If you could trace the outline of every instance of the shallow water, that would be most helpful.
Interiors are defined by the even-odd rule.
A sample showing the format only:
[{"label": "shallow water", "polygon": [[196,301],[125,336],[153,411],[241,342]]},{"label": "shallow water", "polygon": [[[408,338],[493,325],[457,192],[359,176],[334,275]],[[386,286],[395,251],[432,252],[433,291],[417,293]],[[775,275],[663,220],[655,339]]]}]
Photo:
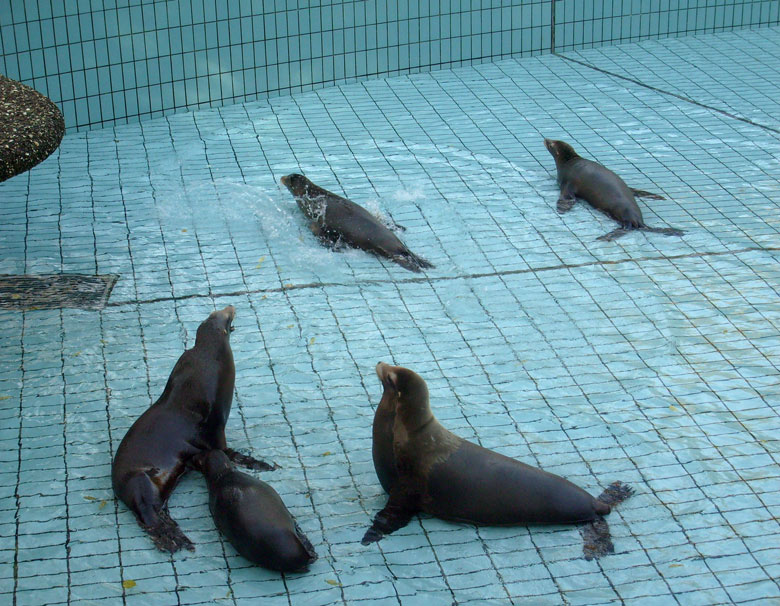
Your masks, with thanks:
[{"label": "shallow water", "polygon": [[[104,310],[0,310],[0,403],[4,499],[0,514],[0,548],[8,565],[0,595],[18,603],[198,603],[373,604],[532,603],[536,604],[769,603],[780,598],[777,537],[778,420],[778,183],[780,142],[773,130],[551,56],[379,80],[67,136],[59,152],[36,169],[0,185],[0,270],[4,273],[117,273],[121,276]],[[309,573],[283,576],[248,565],[215,531],[199,475],[186,475],[170,501],[171,512],[198,550],[169,557],[156,551],[124,505],[112,499],[110,460],[127,428],[161,393],[172,367],[209,311],[229,304],[238,308],[232,342],[237,371],[236,394],[226,433],[231,445],[282,466],[261,476],[277,490],[321,556]],[[434,414],[457,435],[566,477],[597,496],[613,480],[628,482],[637,492],[608,517],[616,554],[588,563],[582,557],[582,540],[576,527],[476,528],[421,516],[377,545],[363,547],[358,540],[386,500],[371,460],[371,421],[382,391],[373,369],[379,360],[411,367],[428,381]],[[406,227],[399,235],[412,251],[437,265],[420,276],[357,249],[334,252],[320,246],[279,177],[299,171],[320,185]],[[619,173],[633,187],[664,194],[665,201],[639,200],[648,225],[685,229],[683,238],[633,232],[612,243],[595,241],[616,224],[583,203],[558,216],[554,165],[541,136],[560,138]],[[744,32],[670,41],[702,56],[737,37],[746,48],[779,41],[777,29]],[[662,42],[620,47],[651,65]],[[615,69],[615,57],[592,50],[579,57]],[[763,116],[744,90],[745,110]]]}]

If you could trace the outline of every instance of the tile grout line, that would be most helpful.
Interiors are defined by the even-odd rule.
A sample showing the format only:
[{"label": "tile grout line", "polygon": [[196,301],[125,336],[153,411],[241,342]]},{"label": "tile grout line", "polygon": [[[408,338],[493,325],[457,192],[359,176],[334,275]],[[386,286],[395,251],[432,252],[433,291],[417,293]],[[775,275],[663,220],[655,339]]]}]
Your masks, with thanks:
[{"label": "tile grout line", "polygon": [[726,111],[698,101],[685,96],[650,85],[646,84],[639,80],[610,71],[593,65],[587,62],[558,53],[553,50],[552,55],[567,61],[578,64],[606,75],[633,83],[658,93],[676,98],[686,102],[718,113],[732,119],[738,120],[756,127],[776,133],[780,135],[780,129],[776,128],[756,122],[747,118],[741,117]]},{"label": "tile grout line", "polygon": [[279,293],[294,290],[318,289],[329,287],[350,287],[368,285],[421,283],[433,283],[469,279],[476,279],[526,274],[588,267],[622,265],[628,263],[639,264],[646,261],[669,261],[688,258],[705,258],[730,255],[737,255],[750,252],[780,252],[780,247],[764,247],[754,246],[734,250],[688,253],[676,255],[629,258],[614,260],[600,260],[580,263],[555,265],[533,268],[433,277],[413,277],[396,280],[379,280],[363,279],[352,282],[315,282],[311,283],[283,285],[279,287],[251,289],[221,293],[191,294],[178,297],[161,297],[149,299],[108,302],[105,307],[122,307],[128,305],[137,305],[202,298],[241,296],[257,294]]}]

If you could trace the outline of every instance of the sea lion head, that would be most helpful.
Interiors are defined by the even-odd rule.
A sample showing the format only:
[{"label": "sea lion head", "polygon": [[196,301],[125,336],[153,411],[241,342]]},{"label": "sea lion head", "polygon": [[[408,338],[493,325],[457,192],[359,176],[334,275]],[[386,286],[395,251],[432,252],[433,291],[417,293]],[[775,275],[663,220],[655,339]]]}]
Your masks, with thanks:
[{"label": "sea lion head", "polygon": [[317,222],[320,226],[324,226],[327,203],[328,192],[319,187],[313,183],[307,178],[300,174],[295,173],[285,176],[280,179],[281,184],[288,188],[288,189],[294,197],[298,206],[305,216],[312,220]]},{"label": "sea lion head", "polygon": [[310,180],[301,174],[294,173],[281,177],[280,182],[296,197],[307,196],[309,188],[312,184]]},{"label": "sea lion head", "polygon": [[557,140],[552,140],[545,138],[544,142],[547,149],[551,154],[555,160],[557,166],[564,164],[572,158],[578,157],[578,155],[572,146],[563,141]]},{"label": "sea lion head", "polygon": [[202,471],[207,480],[212,481],[216,480],[226,472],[233,468],[227,456],[223,451],[215,449],[208,452],[202,457]]},{"label": "sea lion head", "polygon": [[433,418],[430,408],[428,388],[424,380],[414,372],[406,368],[390,365],[380,361],[376,367],[376,373],[384,388],[381,405],[387,405],[393,408],[395,413],[405,425],[407,433],[421,427]]},{"label": "sea lion head", "polygon": [[220,337],[229,338],[229,334],[234,330],[232,323],[235,316],[235,308],[231,305],[229,305],[221,310],[211,312],[207,319],[198,326],[196,338],[196,346],[205,339]]}]

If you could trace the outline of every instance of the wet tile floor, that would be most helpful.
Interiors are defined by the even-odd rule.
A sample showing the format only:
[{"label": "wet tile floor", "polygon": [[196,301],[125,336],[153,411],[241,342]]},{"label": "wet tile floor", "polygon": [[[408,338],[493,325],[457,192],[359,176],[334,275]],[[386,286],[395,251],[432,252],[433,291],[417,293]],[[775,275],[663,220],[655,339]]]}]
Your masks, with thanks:
[{"label": "wet tile floor", "polygon": [[[30,172],[0,185],[0,274],[119,274],[104,309],[0,309],[0,487],[0,601],[11,604],[394,604],[776,604],[780,599],[780,378],[780,303],[780,181],[780,28],[771,28],[611,47],[371,81],[66,136],[58,153]],[[170,500],[171,511],[198,550],[169,557],[156,551],[125,506],[112,499],[110,459],[128,426],[159,396],[177,356],[194,342],[195,327],[212,309],[235,304],[236,393],[227,432],[230,445],[281,464],[281,470],[261,475],[279,492],[321,556],[308,573],[283,576],[250,566],[214,531],[202,477],[188,474]],[[434,413],[448,428],[466,438],[566,477],[595,494],[618,478],[635,486],[636,494],[608,517],[617,552],[596,562],[583,560],[580,534],[575,527],[479,528],[421,517],[377,545],[363,547],[358,540],[385,498],[371,462],[371,421],[382,390],[373,368],[379,359],[412,368],[428,380]],[[318,246],[278,178],[295,171],[404,225],[407,246],[437,266],[422,276],[358,251],[330,252]],[[561,138],[619,173],[633,187],[660,193],[667,199],[640,201],[648,225],[685,229],[684,238],[634,232],[612,243],[595,240],[615,224],[582,203],[558,216],[554,165],[541,138]]]}]

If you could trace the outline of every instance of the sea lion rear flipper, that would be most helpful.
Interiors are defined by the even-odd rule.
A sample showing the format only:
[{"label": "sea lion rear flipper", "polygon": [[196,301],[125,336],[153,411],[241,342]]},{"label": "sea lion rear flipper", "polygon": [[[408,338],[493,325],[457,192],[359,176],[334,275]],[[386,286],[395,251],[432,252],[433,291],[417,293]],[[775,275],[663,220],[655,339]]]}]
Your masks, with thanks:
[{"label": "sea lion rear flipper", "polygon": [[371,526],[365,533],[361,541],[362,545],[368,545],[374,542],[381,540],[383,536],[391,533],[407,525],[417,510],[410,505],[410,500],[406,499],[402,494],[397,491],[390,495],[390,498],[387,504],[375,517]]},{"label": "sea lion rear flipper", "polygon": [[557,202],[557,213],[562,214],[571,210],[576,202],[576,198],[573,192],[570,191],[569,188],[563,188],[561,191],[560,196]]},{"label": "sea lion rear flipper", "polygon": [[303,532],[296,521],[294,519],[293,522],[295,532],[303,547],[310,557],[309,563],[316,561],[318,557],[313,545]]},{"label": "sea lion rear flipper", "polygon": [[586,560],[590,560],[600,557],[609,553],[614,553],[614,546],[611,539],[608,523],[602,516],[597,516],[595,520],[585,525],[580,527],[580,532],[583,539],[583,554]]},{"label": "sea lion rear flipper", "polygon": [[[614,552],[614,546],[612,542],[608,525],[602,515],[597,515],[595,520],[581,527],[580,531],[584,541],[583,546],[583,553],[586,560],[590,560]],[[609,485],[597,499],[597,511],[604,514],[609,513],[610,509],[633,495],[634,491],[629,485],[616,481]]]},{"label": "sea lion rear flipper", "polygon": [[674,228],[655,228],[644,226],[646,227],[641,228],[645,231],[650,231],[650,232],[663,234],[669,236],[681,236],[686,233],[682,230]]},{"label": "sea lion rear flipper", "polygon": [[657,194],[638,189],[630,188],[632,192],[635,197],[640,197],[652,199],[661,200],[665,199],[664,196]]},{"label": "sea lion rear flipper", "polygon": [[597,238],[598,241],[612,241],[624,235],[630,231],[635,228],[620,227],[612,231]]},{"label": "sea lion rear flipper", "polygon": [[274,463],[270,464],[264,461],[255,458],[250,455],[246,455],[230,448],[226,448],[222,450],[232,462],[246,468],[261,471],[272,471],[279,468],[278,464]]},{"label": "sea lion rear flipper", "polygon": [[631,486],[619,481],[615,481],[606,488],[598,498],[598,501],[611,507],[624,501],[634,494],[634,490]]},{"label": "sea lion rear flipper", "polygon": [[424,268],[434,268],[435,266],[428,261],[416,255],[410,251],[406,250],[401,253],[392,255],[389,255],[389,258],[406,269],[418,273]]}]

